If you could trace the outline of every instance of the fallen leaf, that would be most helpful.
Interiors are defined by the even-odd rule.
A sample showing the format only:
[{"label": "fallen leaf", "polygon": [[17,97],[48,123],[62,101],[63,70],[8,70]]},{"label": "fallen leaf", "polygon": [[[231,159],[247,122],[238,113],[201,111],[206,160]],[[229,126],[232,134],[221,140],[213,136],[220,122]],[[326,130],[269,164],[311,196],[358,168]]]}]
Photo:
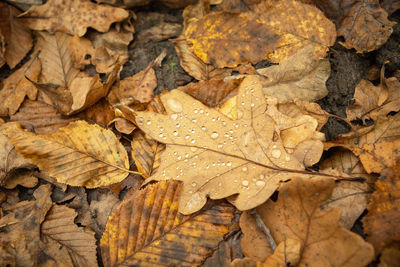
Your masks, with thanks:
[{"label": "fallen leaf", "polygon": [[388,15],[386,11],[380,7],[378,0],[358,0],[352,5],[350,10],[346,12],[338,30],[338,36],[342,36],[345,38],[345,42],[340,44],[349,49],[355,48],[358,53],[366,53],[377,49],[385,43],[393,31],[393,27],[396,23],[387,19]]},{"label": "fallen leaf", "polygon": [[180,64],[183,69],[191,76],[198,80],[220,79],[231,74],[232,71],[228,69],[217,69],[210,64],[205,63],[191,51],[187,42],[181,34],[177,39],[173,40],[175,47],[176,52],[180,59]]},{"label": "fallen leaf", "polygon": [[[41,225],[41,235],[43,238],[43,243],[48,243],[48,247],[54,246],[54,243],[61,247],[65,247],[66,249],[62,258],[63,261],[69,258],[73,264],[72,266],[97,266],[96,247],[96,240],[92,231],[79,227],[74,223],[74,219],[76,216],[76,212],[72,209],[65,206],[60,206],[54,203],[53,205],[47,214],[45,219]],[[49,242],[49,240],[54,241],[56,242]]]},{"label": "fallen leaf", "polygon": [[378,117],[387,115],[391,112],[396,112],[400,110],[400,83],[397,78],[393,77],[387,79],[383,77],[380,85],[374,86],[370,81],[362,80],[356,86],[354,94],[354,99],[355,103],[352,105],[347,107],[346,112],[347,118],[351,120],[361,119],[364,121],[368,119],[376,120]]},{"label": "fallen leaf", "polygon": [[32,170],[21,169],[16,171],[11,175],[10,174],[3,185],[4,188],[9,189],[13,189],[18,185],[22,186],[26,188],[33,188],[37,186],[38,182],[38,178],[34,175]]},{"label": "fallen leaf", "polygon": [[124,118],[115,118],[115,119],[111,121],[108,125],[108,127],[111,127],[113,123],[114,125],[114,126],[117,131],[121,133],[128,134],[128,135],[132,133],[136,127],[134,124]]},{"label": "fallen leaf", "polygon": [[400,2],[399,2],[395,0],[380,0],[380,3],[381,7],[385,9],[388,14],[389,15],[393,14],[396,10],[400,9]]},{"label": "fallen leaf", "polygon": [[3,53],[4,58],[8,65],[11,69],[15,67],[26,55],[32,47],[33,43],[32,35],[30,30],[15,17],[21,13],[21,12],[14,7],[3,2],[0,5],[0,27],[1,45],[1,49]]},{"label": "fallen leaf", "polygon": [[215,205],[191,216],[184,216],[178,212],[178,201],[181,188],[180,181],[162,181],[132,194],[121,203],[113,212],[108,221],[100,243],[102,258],[105,266],[146,264],[153,265],[169,264],[187,266],[199,265],[207,258],[223,239],[233,218],[234,209],[230,205],[224,204]]},{"label": "fallen leaf", "polygon": [[90,203],[90,211],[99,226],[100,230],[99,234],[101,235],[103,233],[107,223],[107,221],[112,212],[114,207],[120,202],[118,195],[110,191],[105,192],[107,193],[101,194],[100,194],[97,200],[92,200]]},{"label": "fallen leaf", "polygon": [[263,262],[262,266],[267,267],[284,267],[289,265],[297,266],[301,258],[301,251],[302,249],[300,240],[295,239],[291,239],[289,238],[279,243],[273,254],[269,257]]},{"label": "fallen leaf", "polygon": [[160,2],[168,7],[173,8],[181,8],[194,3],[195,2],[197,2],[194,0],[160,0]]},{"label": "fallen leaf", "polygon": [[46,215],[52,204],[50,196],[51,194],[51,184],[41,185],[34,193],[35,201],[24,201],[20,202],[6,210],[7,214],[0,219],[0,227],[2,230],[0,234],[0,248],[0,264],[3,265],[9,263],[15,266],[37,266],[39,262],[39,255],[41,251],[39,247],[40,242],[40,230],[41,224],[44,220]]},{"label": "fallen leaf", "polygon": [[69,42],[68,46],[71,57],[71,58],[74,63],[74,68],[81,69],[81,70],[85,68],[85,66],[91,63],[91,59],[94,58],[95,54],[95,50],[91,42],[91,41],[84,37],[80,37],[76,35],[69,40]]},{"label": "fallen leaf", "polygon": [[169,39],[173,37],[176,37],[181,33],[182,29],[182,25],[179,23],[165,22],[161,22],[147,29],[141,31],[137,34],[136,39],[138,43],[157,42]]},{"label": "fallen leaf", "polygon": [[298,266],[365,266],[374,259],[374,252],[373,247],[359,236],[342,227],[338,224],[340,213],[337,209],[332,209],[328,211],[321,210],[320,206],[331,194],[334,187],[334,180],[326,177],[320,177],[309,179],[295,179],[283,185],[279,190],[278,200],[274,202],[270,200],[258,207],[257,211],[265,224],[270,229],[272,237],[278,244],[288,239],[298,240],[301,244],[300,259]]},{"label": "fallen leaf", "polygon": [[37,87],[24,77],[27,75],[31,80],[36,81],[38,80],[41,70],[41,64],[39,60],[33,60],[26,63],[18,70],[14,72],[7,78],[3,81],[3,85],[0,94],[0,115],[3,116],[11,115],[15,114],[26,97],[32,100],[36,99],[37,95]]},{"label": "fallen leaf", "polygon": [[64,127],[70,122],[76,120],[75,118],[67,117],[60,114],[54,107],[40,101],[25,100],[20,108],[18,112],[10,116],[10,122],[18,122],[23,127],[27,129],[33,129],[35,133],[41,134],[42,133],[47,133],[57,131],[60,127]]},{"label": "fallen leaf", "polygon": [[[293,144],[301,143],[318,134],[315,130],[318,123],[311,116],[305,116],[303,121],[295,120],[285,116],[276,110],[276,100],[267,102],[262,92],[261,84],[256,76],[249,76],[243,80],[238,89],[237,106],[238,120],[232,120],[217,111],[206,106],[179,90],[173,90],[160,97],[167,111],[167,115],[150,112],[136,112],[136,122],[143,131],[157,141],[167,144],[166,148],[161,157],[161,164],[157,172],[145,181],[175,179],[184,181],[184,186],[180,201],[180,213],[189,214],[200,209],[205,203],[208,195],[211,199],[219,199],[234,195],[230,200],[239,210],[246,210],[257,206],[269,198],[283,180],[304,175],[304,163],[310,151],[321,156],[323,143],[319,140],[314,140],[311,147],[302,147],[303,151],[298,150],[295,157],[286,151],[275,124],[289,129],[300,123],[299,128],[308,130],[304,133],[299,130],[288,133],[285,138]],[[307,119],[311,124],[306,127]],[[295,132],[299,132],[297,140]],[[197,170],[207,170],[201,173]]]},{"label": "fallen leaf", "polygon": [[296,54],[283,61],[278,65],[274,65],[263,69],[258,69],[257,72],[263,76],[262,81],[264,94],[276,97],[280,103],[284,103],[291,102],[295,100],[310,101],[314,101],[325,97],[328,93],[328,91],[325,84],[330,75],[330,62],[326,59],[318,60],[314,58],[315,53],[315,46],[309,45],[299,50]]},{"label": "fallen leaf", "polygon": [[109,123],[109,122],[113,120],[115,116],[114,112],[111,106],[106,99],[101,99],[101,100],[97,102],[93,105],[81,112],[77,114],[77,116],[88,121],[97,123],[98,124],[104,127],[106,127]]},{"label": "fallen leaf", "polygon": [[382,252],[380,257],[379,258],[380,263],[379,261],[378,267],[395,267],[400,265],[400,244],[397,242],[385,248]]},{"label": "fallen leaf", "polygon": [[25,131],[16,125],[11,125],[4,132],[15,146],[18,152],[35,164],[42,170],[46,171],[52,176],[56,178],[58,182],[74,186],[84,186],[88,188],[93,188],[101,186],[105,186],[119,182],[129,175],[129,163],[127,154],[124,148],[119,142],[110,130],[106,130],[96,125],[90,125],[83,121],[76,121],[71,123],[66,127],[62,128],[55,132],[40,135]]},{"label": "fallen leaf", "polygon": [[129,17],[129,13],[123,9],[113,7],[105,5],[97,5],[88,0],[67,0],[63,1],[59,0],[50,0],[40,6],[33,6],[27,11],[18,16],[30,29],[38,31],[46,30],[52,33],[59,31],[69,33],[67,34],[82,36],[85,34],[88,27],[93,28],[100,32],[107,32],[109,29],[112,23],[121,21]]}]

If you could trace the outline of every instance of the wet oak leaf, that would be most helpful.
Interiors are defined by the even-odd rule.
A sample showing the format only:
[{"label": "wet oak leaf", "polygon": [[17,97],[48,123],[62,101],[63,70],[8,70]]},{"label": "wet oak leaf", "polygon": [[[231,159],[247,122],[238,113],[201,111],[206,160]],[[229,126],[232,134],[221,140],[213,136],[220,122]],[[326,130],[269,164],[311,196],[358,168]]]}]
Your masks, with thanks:
[{"label": "wet oak leaf", "polygon": [[43,170],[47,171],[49,175],[56,178],[58,182],[74,186],[84,186],[88,188],[93,188],[101,186],[105,186],[122,181],[129,173],[129,162],[127,153],[124,148],[119,142],[113,133],[96,125],[91,125],[83,121],[75,121],[55,132],[40,135],[25,131],[19,126],[14,124],[3,131],[9,138],[19,153]]},{"label": "wet oak leaf", "polygon": [[33,45],[33,41],[31,32],[28,28],[15,17],[21,13],[21,12],[14,7],[4,2],[0,2],[0,27],[1,51],[0,55],[3,55],[5,60],[10,68],[13,69],[25,56],[29,52]]},{"label": "wet oak leaf", "polygon": [[38,81],[39,76],[41,71],[41,64],[39,60],[34,60],[33,62],[29,61],[3,81],[3,85],[0,91],[0,115],[5,116],[9,115],[11,116],[16,113],[20,106],[27,96],[30,100],[35,100],[37,96],[37,89],[34,84],[25,78],[25,75],[29,77],[33,81]]},{"label": "wet oak leaf", "polygon": [[[238,120],[232,120],[217,111],[206,106],[179,90],[174,90],[162,96],[161,99],[167,111],[167,115],[150,112],[136,112],[136,121],[142,130],[156,140],[166,144],[166,149],[161,156],[161,164],[156,172],[145,181],[175,179],[184,181],[179,210],[186,215],[199,210],[206,202],[208,196],[212,199],[219,199],[235,195],[230,200],[239,210],[245,210],[253,208],[267,200],[277,188],[281,181],[303,175],[304,167],[303,162],[309,150],[322,153],[322,142],[320,147],[313,143],[311,147],[303,147],[295,157],[286,151],[275,127],[279,120],[283,120],[285,116],[276,110],[276,102],[267,103],[263,94],[260,82],[256,76],[248,76],[240,85],[238,90],[237,107]],[[302,125],[306,128],[315,129],[299,136],[301,142],[314,135],[317,122],[308,116],[303,116],[312,124],[306,127],[303,121]],[[286,129],[295,126],[293,121],[288,121]],[[291,143],[296,143],[296,138],[289,134]]]},{"label": "wet oak leaf", "polygon": [[18,17],[30,28],[37,31],[46,30],[52,33],[59,31],[73,35],[77,35],[81,37],[86,33],[87,28],[91,27],[100,32],[107,32],[109,29],[112,23],[121,21],[128,18],[129,14],[126,10],[106,5],[100,5],[93,3],[89,0],[48,0],[45,4],[38,6],[33,6],[28,10]]},{"label": "wet oak leaf", "polygon": [[352,5],[350,10],[346,12],[338,30],[338,36],[342,36],[345,38],[345,42],[340,44],[349,49],[355,48],[358,53],[363,53],[370,52],[379,48],[385,43],[393,31],[393,26],[397,23],[388,20],[388,15],[386,11],[380,7],[378,0],[358,0]]},{"label": "wet oak leaf", "polygon": [[102,259],[105,266],[138,265],[161,265],[198,266],[213,252],[229,231],[229,227],[234,216],[234,207],[224,203],[214,205],[190,216],[184,216],[178,212],[178,204],[179,194],[182,188],[180,182],[171,180],[158,182],[132,194],[125,199],[115,208],[108,220],[107,225],[100,242]]},{"label": "wet oak leaf", "polygon": [[331,194],[334,187],[334,180],[326,177],[316,177],[311,179],[295,179],[283,185],[279,190],[278,200],[274,202],[270,200],[257,208],[257,211],[265,224],[270,230],[272,236],[277,243],[290,239],[298,240],[301,244],[300,259],[297,266],[366,266],[374,257],[374,251],[372,245],[364,241],[362,237],[338,225],[340,214],[339,210],[333,209],[326,211],[321,210],[320,206]]}]

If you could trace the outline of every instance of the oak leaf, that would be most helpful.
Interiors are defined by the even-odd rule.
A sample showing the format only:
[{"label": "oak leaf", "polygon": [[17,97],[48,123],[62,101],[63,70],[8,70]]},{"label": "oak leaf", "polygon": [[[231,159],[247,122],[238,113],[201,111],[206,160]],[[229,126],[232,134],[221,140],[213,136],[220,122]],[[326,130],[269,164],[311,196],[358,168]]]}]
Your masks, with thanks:
[{"label": "oak leaf", "polygon": [[380,7],[378,0],[357,0],[351,6],[350,10],[346,12],[338,30],[338,36],[343,36],[345,39],[345,43],[340,43],[348,49],[355,48],[358,53],[366,53],[377,49],[385,43],[393,31],[393,27],[396,23],[387,19],[388,15],[386,11]]},{"label": "oak leaf", "polygon": [[179,194],[182,188],[179,181],[162,181],[154,185],[150,185],[139,191],[131,193],[115,209],[109,219],[101,240],[100,244],[103,263],[107,266],[132,265],[142,264],[147,265],[166,265],[166,261],[170,265],[190,266],[199,265],[208,257],[227,233],[233,217],[234,210],[232,206],[223,203],[212,206],[190,216],[184,216],[178,212],[178,204]]},{"label": "oak leaf", "polygon": [[38,80],[41,70],[41,64],[39,60],[34,60],[26,63],[18,70],[14,72],[7,78],[3,81],[3,85],[0,94],[0,115],[2,116],[13,115],[18,110],[20,106],[23,102],[26,96],[31,100],[35,100],[37,96],[37,89],[34,84],[25,78],[25,74],[30,79],[35,82]]},{"label": "oak leaf", "polygon": [[8,136],[18,152],[33,163],[37,165],[41,170],[45,170],[59,182],[74,186],[84,186],[88,188],[93,188],[101,186],[105,186],[119,182],[129,175],[129,163],[128,156],[124,148],[110,130],[106,130],[96,125],[90,125],[83,121],[75,121],[55,132],[40,135],[25,131],[15,124],[11,125],[3,131]]},{"label": "oak leaf", "polygon": [[31,31],[22,23],[15,17],[21,13],[21,12],[13,6],[6,4],[8,3],[0,2],[0,29],[1,49],[0,55],[3,55],[6,62],[11,69],[15,67],[25,56],[30,50],[32,48],[33,42]]},{"label": "oak leaf", "polygon": [[[243,210],[253,208],[267,200],[277,188],[281,181],[304,175],[304,165],[311,162],[306,158],[312,150],[312,161],[316,160],[315,155],[322,154],[322,144],[320,140],[310,140],[317,132],[315,130],[318,124],[312,117],[303,116],[301,122],[285,116],[276,110],[276,101],[271,100],[267,103],[263,94],[260,82],[256,76],[248,76],[239,86],[237,101],[237,108],[238,120],[232,120],[215,110],[208,107],[177,89],[160,97],[167,111],[167,116],[150,112],[137,112],[136,121],[139,127],[154,139],[167,145],[161,157],[161,164],[157,172],[146,181],[174,179],[185,181],[180,203],[180,212],[187,214],[197,211],[204,205],[208,196],[212,199],[218,199],[236,195],[230,199],[238,209]],[[286,151],[282,140],[279,135],[280,130],[276,125],[286,130],[285,140],[292,154],[299,144],[305,145],[292,155]],[[314,142],[308,143],[302,143],[309,140]],[[297,127],[296,131],[289,131]],[[300,133],[296,139],[296,132]],[[206,170],[201,172],[197,170]]]},{"label": "oak leaf", "polygon": [[129,17],[129,13],[123,9],[104,5],[97,5],[88,0],[49,0],[44,5],[38,6],[33,6],[28,10],[18,17],[30,28],[37,31],[46,30],[52,33],[59,31],[69,33],[67,34],[82,36],[86,33],[87,28],[91,27],[100,32],[107,32],[112,23],[121,21]]},{"label": "oak leaf", "polygon": [[374,259],[374,252],[373,247],[359,236],[342,227],[338,224],[340,213],[337,209],[332,209],[328,211],[321,210],[320,206],[331,194],[334,187],[334,180],[326,177],[316,177],[311,179],[294,179],[282,186],[279,190],[278,200],[274,202],[270,200],[264,204],[256,208],[258,213],[267,227],[269,228],[276,243],[280,243],[286,240],[291,239],[300,241],[301,245],[300,258],[298,266],[364,266]]}]

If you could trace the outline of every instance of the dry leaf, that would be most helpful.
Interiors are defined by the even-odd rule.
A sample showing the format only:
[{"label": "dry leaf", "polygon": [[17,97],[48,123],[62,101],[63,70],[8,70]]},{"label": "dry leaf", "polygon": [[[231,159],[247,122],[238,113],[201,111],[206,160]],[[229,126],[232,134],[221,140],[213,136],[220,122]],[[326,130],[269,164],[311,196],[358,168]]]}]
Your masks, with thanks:
[{"label": "dry leaf", "polygon": [[380,85],[375,86],[369,81],[365,80],[361,80],[355,88],[354,97],[355,103],[346,109],[346,115],[351,120],[361,119],[364,121],[368,119],[376,120],[380,116],[385,116],[391,112],[396,112],[400,110],[400,83],[397,78],[393,77],[387,79],[383,77]]},{"label": "dry leaf", "polygon": [[36,82],[38,80],[41,70],[41,64],[39,60],[33,60],[26,63],[18,70],[14,72],[7,78],[3,82],[2,90],[0,92],[0,115],[2,116],[13,115],[17,111],[24,100],[26,96],[27,97],[32,100],[36,99],[37,95],[37,88],[30,81],[25,78],[25,74],[30,79]]},{"label": "dry leaf", "polygon": [[321,60],[314,59],[315,49],[311,44],[299,50],[296,54],[281,62],[279,65],[272,66],[262,69],[258,69],[257,72],[263,76],[262,82],[264,94],[276,97],[280,103],[284,103],[291,102],[295,100],[310,101],[314,101],[325,97],[328,93],[325,83],[330,75],[330,65],[329,61],[325,59]]},{"label": "dry leaf", "polygon": [[128,135],[132,133],[136,128],[136,127],[133,123],[129,121],[124,118],[116,118],[109,122],[108,127],[112,127],[113,123],[115,128],[118,132],[123,133]]},{"label": "dry leaf", "polygon": [[90,203],[90,211],[93,216],[95,219],[100,229],[100,231],[99,236],[103,233],[106,226],[107,221],[112,212],[114,207],[120,202],[118,195],[110,191],[105,192],[107,193],[101,194],[99,195],[97,200],[92,200]]},{"label": "dry leaf", "polygon": [[388,20],[386,11],[380,7],[378,0],[357,0],[351,7],[351,9],[345,14],[340,26],[338,29],[338,36],[343,36],[345,39],[345,43],[340,43],[348,49],[355,48],[358,53],[366,53],[377,49],[385,43],[393,31],[393,26],[397,23]]},{"label": "dry leaf", "polygon": [[[309,152],[313,153],[312,162],[315,158],[315,154],[322,154],[322,142],[318,140],[299,149],[294,157],[284,149],[283,142],[278,134],[280,129],[293,129],[298,126],[297,130],[292,132],[286,131],[285,139],[288,145],[295,145],[311,139],[316,134],[315,130],[318,124],[311,116],[303,116],[301,120],[284,116],[276,108],[276,101],[270,99],[267,106],[260,83],[256,76],[249,76],[239,85],[237,100],[237,108],[238,120],[234,121],[178,90],[173,90],[160,97],[169,115],[158,114],[150,112],[137,112],[136,121],[139,127],[146,133],[156,140],[168,144],[161,157],[161,164],[157,172],[146,181],[174,179],[185,181],[180,203],[180,213],[189,214],[200,209],[205,203],[208,195],[211,199],[219,199],[234,195],[230,200],[240,210],[250,209],[264,202],[277,188],[282,180],[303,175],[304,165]],[[281,127],[278,131],[275,125]],[[311,125],[306,125],[307,120]],[[295,152],[292,147],[290,152]]]},{"label": "dry leaf", "polygon": [[[61,206],[54,204],[48,212],[45,219],[41,225],[41,233],[43,237],[43,243],[49,242],[51,240],[56,242],[61,247],[65,247],[66,249],[62,258],[64,260],[69,258],[73,264],[72,266],[97,266],[96,247],[96,240],[93,232],[84,228],[80,228],[74,223],[74,219],[76,216],[76,212],[72,209],[65,206]],[[55,246],[50,242],[47,247]]]},{"label": "dry leaf", "polygon": [[178,181],[162,181],[130,195],[116,208],[110,217],[100,243],[104,266],[131,265],[143,264],[148,265],[173,265],[188,266],[199,265],[207,258],[223,239],[233,218],[234,209],[228,204],[218,204],[191,216],[184,216],[178,212],[178,202],[181,186]]},{"label": "dry leaf", "polygon": [[266,259],[262,265],[264,267],[280,267],[293,266],[297,266],[301,258],[301,251],[302,249],[300,240],[292,239],[289,238],[279,243],[277,247],[272,255]]},{"label": "dry leaf", "polygon": [[136,39],[138,43],[157,42],[169,39],[173,37],[176,37],[181,33],[182,29],[182,25],[179,23],[165,22],[163,21],[147,29],[141,31],[137,34]]},{"label": "dry leaf", "polygon": [[30,28],[37,31],[46,30],[52,33],[59,31],[69,33],[67,34],[82,36],[85,34],[88,27],[93,28],[100,32],[107,32],[109,29],[112,23],[121,21],[129,17],[129,13],[123,9],[113,7],[105,5],[97,5],[88,0],[49,0],[44,5],[38,6],[33,6],[27,11],[20,15],[19,18]]},{"label": "dry leaf", "polygon": [[74,186],[84,186],[88,188],[93,188],[101,186],[105,186],[119,182],[129,175],[129,163],[127,154],[124,148],[110,130],[106,130],[96,125],[90,125],[83,121],[75,121],[53,133],[39,135],[25,131],[16,125],[11,125],[3,132],[8,136],[18,152],[30,160],[41,169],[46,171],[52,176],[56,178],[58,182]]},{"label": "dry leaf", "polygon": [[284,185],[279,189],[278,201],[274,202],[270,200],[261,206],[257,207],[257,211],[265,224],[270,229],[272,237],[278,244],[288,239],[294,239],[300,241],[302,249],[300,255],[300,261],[297,266],[366,266],[374,257],[373,247],[359,236],[342,227],[338,224],[340,213],[336,208],[329,211],[322,211],[320,206],[331,194],[334,187],[334,180],[326,177],[308,179],[295,179]]},{"label": "dry leaf", "polygon": [[109,123],[109,122],[113,120],[115,116],[114,112],[110,104],[105,99],[101,99],[100,101],[86,109],[80,113],[77,114],[77,116],[88,121],[97,123],[104,127],[106,127]]},{"label": "dry leaf", "polygon": [[188,5],[192,4],[196,2],[195,0],[160,0],[160,2],[168,7],[173,8],[182,8]]},{"label": "dry leaf", "polygon": [[400,265],[400,243],[396,242],[390,246],[386,247],[382,252],[380,257],[379,258],[380,264],[379,262],[378,267],[395,267]]},{"label": "dry leaf", "polygon": [[2,2],[0,4],[0,29],[1,49],[1,53],[8,65],[11,69],[15,67],[25,56],[29,52],[32,47],[33,43],[31,32],[28,28],[17,19],[16,20],[16,16],[21,13],[19,10],[12,6],[6,3]]},{"label": "dry leaf", "polygon": [[95,54],[95,50],[91,42],[91,41],[86,38],[75,35],[75,36],[70,39],[68,45],[71,58],[74,63],[74,68],[80,69],[82,70],[87,65],[91,63],[91,59],[94,58]]},{"label": "dry leaf", "polygon": [[27,129],[33,129],[37,133],[47,133],[57,131],[61,127],[65,126],[76,118],[67,117],[60,114],[54,107],[40,101],[25,100],[19,110],[16,114],[10,116],[10,122],[18,122],[23,127]]},{"label": "dry leaf", "polygon": [[10,176],[6,180],[3,186],[4,188],[9,189],[13,189],[18,185],[28,188],[34,188],[38,183],[38,179],[33,173],[33,171],[24,169],[23,170],[19,170],[14,173]]}]

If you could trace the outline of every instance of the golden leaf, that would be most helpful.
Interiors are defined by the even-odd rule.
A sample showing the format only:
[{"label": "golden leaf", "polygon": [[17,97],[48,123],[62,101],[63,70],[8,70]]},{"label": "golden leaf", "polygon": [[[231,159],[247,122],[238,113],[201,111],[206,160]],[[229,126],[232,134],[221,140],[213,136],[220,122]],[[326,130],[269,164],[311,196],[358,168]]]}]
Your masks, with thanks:
[{"label": "golden leaf", "polygon": [[386,11],[380,7],[378,0],[358,0],[352,5],[350,10],[345,15],[338,30],[338,36],[343,36],[345,39],[345,43],[340,43],[348,49],[355,48],[358,53],[366,53],[377,49],[385,43],[393,31],[393,27],[396,23],[387,19],[388,15]]},{"label": "golden leaf", "polygon": [[148,186],[144,189],[130,194],[113,212],[108,221],[100,243],[104,266],[136,265],[140,264],[147,265],[169,265],[190,266],[199,265],[209,256],[226,234],[233,218],[234,208],[226,204],[218,204],[203,210],[191,216],[184,216],[178,212],[178,201],[181,188],[180,181],[163,181],[156,184]]},{"label": "golden leaf", "polygon": [[41,169],[46,171],[52,176],[56,178],[58,182],[74,186],[84,186],[88,188],[93,188],[101,186],[105,186],[122,181],[129,173],[129,162],[127,154],[124,148],[110,130],[106,130],[96,125],[91,125],[83,121],[72,122],[66,127],[62,128],[55,132],[39,135],[25,131],[15,124],[10,126],[3,131],[10,139],[20,154],[27,158]]},{"label": "golden leaf", "polygon": [[34,84],[25,78],[26,74],[30,80],[37,81],[41,71],[41,64],[39,60],[33,60],[35,61],[30,61],[25,64],[18,70],[12,73],[8,78],[3,81],[3,86],[0,92],[0,115],[2,116],[13,115],[17,111],[24,100],[26,96],[27,97],[32,100],[36,99],[37,95],[37,89]]},{"label": "golden leaf", "polygon": [[[239,85],[237,100],[237,108],[238,120],[232,120],[217,111],[206,106],[179,90],[173,90],[160,97],[167,111],[167,115],[158,114],[151,112],[137,112],[136,121],[139,127],[147,134],[156,140],[166,144],[166,149],[161,156],[161,164],[157,172],[146,181],[174,179],[185,181],[180,203],[180,212],[187,214],[197,211],[204,205],[208,196],[213,199],[219,199],[238,194],[235,198],[230,199],[238,209],[243,210],[250,209],[264,202],[277,188],[281,181],[304,175],[304,164],[308,165],[310,161],[307,157],[312,155],[311,161],[317,160],[315,155],[322,155],[322,142],[315,137],[321,136],[315,130],[318,124],[311,116],[303,116],[301,120],[285,116],[276,109],[276,101],[269,99],[267,103],[262,91],[261,84],[256,76],[249,76]],[[283,140],[278,136],[281,129],[285,134]]]},{"label": "golden leaf", "polygon": [[96,247],[96,241],[93,231],[83,228],[78,227],[73,221],[77,214],[75,210],[64,206],[53,204],[52,208],[48,212],[45,219],[41,225],[41,234],[43,238],[43,242],[48,246],[54,246],[53,242],[49,242],[50,240],[55,242],[59,246],[65,248],[63,260],[70,258],[70,261],[74,264],[70,266],[97,266]]},{"label": "golden leaf", "polygon": [[28,10],[18,17],[30,28],[37,31],[46,30],[52,33],[59,31],[69,33],[67,34],[82,36],[85,34],[88,27],[93,28],[100,32],[107,32],[112,23],[121,21],[129,17],[129,13],[123,9],[113,7],[105,5],[98,5],[88,0],[49,0],[44,5],[38,6],[33,6]]},{"label": "golden leaf", "polygon": [[267,227],[269,228],[276,243],[280,243],[286,240],[291,239],[297,240],[301,242],[300,260],[297,266],[366,266],[374,257],[374,252],[373,247],[362,239],[362,237],[338,225],[340,213],[337,209],[332,209],[328,211],[321,210],[320,205],[331,195],[334,185],[334,180],[326,177],[316,177],[312,179],[294,179],[282,186],[279,190],[278,200],[274,202],[270,200],[256,209],[258,213]]},{"label": "golden leaf", "polygon": [[15,17],[22,12],[12,6],[6,3],[2,2],[0,4],[0,28],[1,50],[5,60],[11,69],[15,67],[25,56],[29,52],[32,47],[33,43],[31,31]]}]

